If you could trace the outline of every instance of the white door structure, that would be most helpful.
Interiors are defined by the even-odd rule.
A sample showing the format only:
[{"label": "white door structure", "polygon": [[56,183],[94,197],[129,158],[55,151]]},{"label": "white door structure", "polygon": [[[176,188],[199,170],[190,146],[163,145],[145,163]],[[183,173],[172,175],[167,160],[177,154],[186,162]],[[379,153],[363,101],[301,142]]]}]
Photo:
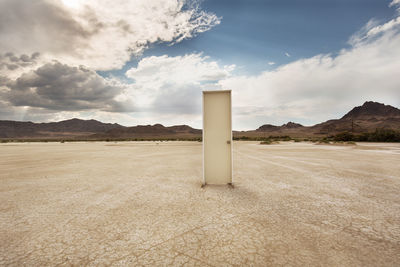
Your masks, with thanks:
[{"label": "white door structure", "polygon": [[203,184],[232,184],[232,115],[231,94],[231,90],[224,90],[220,91],[203,91]]}]

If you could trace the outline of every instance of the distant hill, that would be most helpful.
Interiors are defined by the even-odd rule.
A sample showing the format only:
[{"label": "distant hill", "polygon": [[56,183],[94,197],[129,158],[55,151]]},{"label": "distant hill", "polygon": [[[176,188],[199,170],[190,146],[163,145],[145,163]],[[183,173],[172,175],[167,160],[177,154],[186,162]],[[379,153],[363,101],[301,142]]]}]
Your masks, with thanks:
[{"label": "distant hill", "polygon": [[81,136],[104,132],[116,128],[123,128],[125,127],[118,124],[104,123],[94,120],[82,120],[74,118],[74,119],[67,120],[58,122],[42,123],[11,121],[0,121],[0,138],[56,138],[68,136],[68,137],[77,136]]},{"label": "distant hill", "polygon": [[396,117],[400,117],[400,109],[394,107],[389,105],[385,105],[377,102],[367,101],[362,106],[358,106],[354,108],[340,119],[367,119],[379,117],[390,118]]},{"label": "distant hill", "polygon": [[355,107],[341,118],[336,120],[331,120],[315,125],[311,129],[313,133],[320,134],[330,134],[342,132],[351,132],[358,133],[375,131],[377,129],[387,129],[400,130],[400,109],[398,109],[389,105],[385,105],[380,103],[368,101],[361,106]]},{"label": "distant hill", "polygon": [[266,124],[261,126],[255,131],[262,132],[267,132],[278,131],[280,128],[280,126],[273,125],[269,124]]},{"label": "distant hill", "polygon": [[[41,123],[10,121],[0,121],[0,138],[41,139],[51,138],[56,139],[70,138],[85,139],[156,139],[169,138],[173,139],[184,138],[197,138],[201,137],[202,131],[191,127],[187,125],[179,125],[166,127],[160,124],[148,125],[141,125],[130,127],[126,127],[118,124],[104,123],[94,120],[88,120],[73,119],[57,122]],[[257,137],[278,136],[305,137],[316,137],[330,135],[345,132],[362,133],[375,131],[377,129],[387,129],[400,130],[400,110],[394,107],[375,102],[368,101],[361,106],[355,107],[341,118],[331,120],[311,126],[306,126],[293,122],[289,122],[280,126],[266,124],[253,131],[234,131],[233,135],[237,137]]]},{"label": "distant hill", "polygon": [[201,137],[202,131],[198,129],[195,129],[187,125],[182,125],[166,127],[160,124],[156,124],[152,125],[142,125],[130,127],[112,129],[104,133],[93,135],[92,138],[102,138],[100,139],[109,138],[113,139],[118,138],[180,138],[194,138]]},{"label": "distant hill", "polygon": [[289,122],[280,126],[270,125],[272,124],[266,124],[259,127],[256,131],[260,132],[277,131],[288,129],[296,129],[303,128],[304,126],[300,124],[292,122]]},{"label": "distant hill", "polygon": [[308,127],[297,123],[289,122],[286,124],[279,126],[268,124],[263,125],[254,131],[238,132],[234,132],[234,136],[239,136],[260,137],[273,135],[276,136],[288,135],[294,137],[303,137],[318,136],[331,135],[343,132],[349,132],[358,133],[371,132],[377,129],[387,129],[400,130],[400,109],[394,107],[389,105],[385,105],[377,102],[367,101],[361,106],[355,107],[341,118],[331,120]]}]

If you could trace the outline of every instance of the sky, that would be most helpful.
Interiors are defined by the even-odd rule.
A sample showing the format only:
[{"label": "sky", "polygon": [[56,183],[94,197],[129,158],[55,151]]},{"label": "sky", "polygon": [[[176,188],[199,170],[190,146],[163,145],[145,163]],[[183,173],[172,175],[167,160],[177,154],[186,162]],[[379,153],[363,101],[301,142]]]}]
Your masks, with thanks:
[{"label": "sky", "polygon": [[0,0],[0,120],[11,120],[41,122],[57,121],[74,118],[93,119],[130,126],[160,123],[167,126],[185,124],[198,128],[202,127],[201,104],[203,90],[233,90],[233,129],[238,130],[255,129],[264,124],[280,125],[290,121],[310,125],[341,117],[355,106],[361,105],[366,101],[376,101],[400,108],[400,0],[137,0]]}]

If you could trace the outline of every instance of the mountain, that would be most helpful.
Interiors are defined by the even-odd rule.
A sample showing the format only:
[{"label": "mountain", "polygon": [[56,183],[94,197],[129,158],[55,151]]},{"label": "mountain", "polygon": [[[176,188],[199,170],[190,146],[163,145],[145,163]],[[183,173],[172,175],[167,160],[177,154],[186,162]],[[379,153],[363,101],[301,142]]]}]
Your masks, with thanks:
[{"label": "mountain", "polygon": [[281,128],[292,129],[296,129],[304,127],[304,126],[298,123],[290,122],[287,123],[282,125]]},{"label": "mountain", "polygon": [[272,124],[266,124],[259,127],[256,131],[261,132],[278,131],[284,130],[287,129],[298,129],[304,127],[303,125],[297,123],[291,122],[289,122],[280,126],[270,125]]},{"label": "mountain", "polygon": [[387,129],[400,130],[400,110],[392,106],[376,102],[368,101],[361,106],[355,107],[341,118],[336,120],[329,120],[311,127],[313,132],[317,134],[331,134],[343,132],[355,132],[353,133],[372,132],[379,128]]},{"label": "mountain", "polygon": [[131,127],[122,126],[118,124],[104,123],[94,120],[88,120],[72,119],[58,122],[44,123],[23,122],[15,121],[0,121],[0,138],[41,139],[61,139],[65,138],[92,139],[144,138],[196,138],[201,137],[202,131],[191,127],[187,125],[181,125],[166,127],[160,124],[150,125],[142,125]]},{"label": "mountain", "polygon": [[[89,139],[120,139],[118,138],[141,139],[169,138],[173,139],[186,138],[197,138],[201,137],[202,131],[191,127],[187,125],[181,125],[166,127],[160,124],[148,125],[141,125],[130,127],[125,127],[118,124],[104,123],[94,120],[88,120],[72,119],[58,122],[41,123],[10,121],[0,121],[0,138],[41,139],[61,139],[66,138]],[[291,122],[278,126],[267,124],[261,126],[257,129],[252,131],[233,131],[234,137],[251,137],[282,136],[288,135],[294,137],[308,137],[332,135],[343,132],[350,132],[357,133],[372,132],[379,128],[398,130],[400,131],[400,110],[394,107],[375,102],[368,101],[361,106],[356,107],[339,119],[335,119],[320,123],[313,126],[304,126],[297,123]]]},{"label": "mountain", "polygon": [[118,124],[104,123],[94,120],[82,120],[74,118],[74,119],[67,120],[58,122],[42,123],[11,121],[0,121],[0,138],[58,138],[63,137],[84,136],[107,131],[111,129],[119,128],[123,128],[125,127]]},{"label": "mountain", "polygon": [[102,138],[100,139],[109,138],[111,139],[116,138],[196,138],[201,137],[202,131],[198,129],[195,129],[187,125],[182,125],[166,127],[160,124],[156,124],[152,125],[140,125],[131,127],[119,128],[112,129],[103,133],[93,135],[92,138]]},{"label": "mountain", "polygon": [[269,124],[266,124],[261,126],[255,131],[262,132],[270,132],[279,130],[280,128],[281,127]]},{"label": "mountain", "polygon": [[287,135],[295,137],[330,135],[345,132],[363,133],[364,132],[372,132],[379,128],[387,129],[400,130],[400,109],[394,107],[389,105],[385,105],[377,102],[367,101],[361,106],[357,106],[343,116],[342,118],[330,120],[308,127],[292,122],[279,126],[268,124],[263,125],[254,131],[240,132],[235,132],[234,136],[248,136],[252,137],[272,135]]},{"label": "mountain", "polygon": [[400,109],[398,109],[394,107],[389,105],[385,105],[377,102],[367,101],[362,106],[358,106],[354,108],[340,119],[369,119],[372,117],[383,117],[387,118],[396,117],[400,117]]}]

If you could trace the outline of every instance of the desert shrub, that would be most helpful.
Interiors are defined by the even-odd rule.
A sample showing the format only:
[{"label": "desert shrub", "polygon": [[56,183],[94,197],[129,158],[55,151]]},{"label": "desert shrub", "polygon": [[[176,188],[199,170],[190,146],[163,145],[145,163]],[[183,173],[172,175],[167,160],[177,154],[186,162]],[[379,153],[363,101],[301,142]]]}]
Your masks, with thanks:
[{"label": "desert shrub", "polygon": [[333,140],[336,141],[353,141],[355,140],[355,136],[353,134],[346,132],[342,132],[344,133],[340,133],[334,136],[333,135]]},{"label": "desert shrub", "polygon": [[400,132],[389,129],[376,129],[375,132],[371,133],[368,134],[368,140],[366,141],[375,142],[400,142]]},{"label": "desert shrub", "polygon": [[357,142],[355,141],[362,142],[400,142],[400,132],[390,129],[377,129],[373,132],[370,132],[364,133],[357,135],[347,132],[340,133],[334,136],[328,138],[335,141],[352,142]]},{"label": "desert shrub", "polygon": [[280,136],[280,139],[278,140],[285,141],[290,141],[293,139],[289,136]]},{"label": "desert shrub", "polygon": [[251,138],[247,136],[242,136],[238,137],[233,137],[233,140],[251,140]]}]

